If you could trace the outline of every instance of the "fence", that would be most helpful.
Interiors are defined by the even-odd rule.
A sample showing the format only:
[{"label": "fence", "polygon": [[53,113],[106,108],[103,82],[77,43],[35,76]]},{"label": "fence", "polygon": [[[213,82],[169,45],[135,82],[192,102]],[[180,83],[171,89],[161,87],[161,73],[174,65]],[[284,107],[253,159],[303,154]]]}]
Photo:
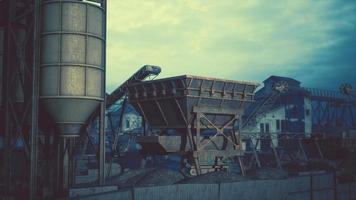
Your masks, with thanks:
[{"label": "fence", "polygon": [[180,184],[164,186],[140,187],[119,190],[117,187],[107,186],[106,188],[102,187],[94,187],[101,190],[95,192],[94,188],[71,189],[70,194],[70,199],[101,200],[119,200],[123,199],[128,200],[145,200],[149,199],[160,200],[164,200],[168,199],[173,200],[246,200],[256,199],[261,200],[267,199],[280,200],[339,200],[347,200],[356,199],[356,182],[344,184],[336,184],[333,174],[330,173],[312,174],[276,180],[252,180],[236,182],[226,183],[198,184]]}]

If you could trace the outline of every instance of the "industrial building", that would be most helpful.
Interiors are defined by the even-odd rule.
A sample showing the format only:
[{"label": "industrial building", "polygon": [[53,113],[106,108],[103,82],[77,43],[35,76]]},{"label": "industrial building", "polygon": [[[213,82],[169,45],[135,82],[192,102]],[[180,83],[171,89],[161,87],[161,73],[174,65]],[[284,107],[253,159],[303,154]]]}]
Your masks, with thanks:
[{"label": "industrial building", "polygon": [[348,84],[342,84],[339,91],[331,91],[302,87],[300,81],[287,77],[271,76],[264,81],[262,86],[254,82],[187,75],[157,79],[162,67],[151,65],[143,66],[110,94],[106,94],[106,34],[107,0],[0,0],[0,171],[0,200],[28,199],[229,199],[238,197],[244,199],[338,199],[355,197],[352,189],[356,188],[355,155],[356,106],[354,89]]}]

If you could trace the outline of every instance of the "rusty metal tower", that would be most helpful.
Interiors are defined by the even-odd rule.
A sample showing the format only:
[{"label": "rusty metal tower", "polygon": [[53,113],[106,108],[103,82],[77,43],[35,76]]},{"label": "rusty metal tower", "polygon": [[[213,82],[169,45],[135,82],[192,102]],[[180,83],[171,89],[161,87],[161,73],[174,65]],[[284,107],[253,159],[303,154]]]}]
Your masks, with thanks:
[{"label": "rusty metal tower", "polygon": [[106,0],[2,0],[0,4],[0,52],[1,108],[0,137],[2,141],[1,152],[1,172],[0,195],[18,198],[35,199],[47,196],[57,196],[63,194],[73,182],[74,173],[74,147],[82,126],[93,111],[100,106],[100,133],[99,172],[98,183],[104,184],[104,165],[105,157],[104,146],[105,88]]}]

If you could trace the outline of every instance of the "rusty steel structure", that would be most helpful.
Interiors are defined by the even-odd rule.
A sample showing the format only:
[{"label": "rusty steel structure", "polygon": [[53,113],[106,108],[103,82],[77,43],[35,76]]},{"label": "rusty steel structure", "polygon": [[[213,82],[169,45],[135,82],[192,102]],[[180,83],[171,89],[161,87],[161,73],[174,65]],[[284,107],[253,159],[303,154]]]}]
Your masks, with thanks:
[{"label": "rusty steel structure", "polygon": [[[276,133],[244,132],[240,132],[241,138],[244,147],[243,149],[245,153],[243,161],[243,167],[247,170],[253,170],[253,169],[266,167],[271,168],[283,169],[286,164],[293,163],[303,163],[311,161],[323,161],[325,157],[323,149],[321,146],[326,140],[321,138],[315,138],[305,137],[304,133],[282,133],[280,132]],[[268,149],[261,150],[261,143],[269,143]],[[261,161],[266,155],[269,156],[267,160]]]},{"label": "rusty steel structure", "polygon": [[76,144],[75,136],[79,135],[81,126],[96,108],[100,107],[100,132],[101,143],[98,154],[100,161],[98,183],[104,184],[105,140],[104,128],[105,108],[105,66],[106,0],[68,0],[64,1],[50,0],[5,0],[0,2],[0,40],[1,110],[0,137],[1,165],[0,196],[18,199],[33,199],[63,196],[67,190],[74,182],[75,157],[73,148]]},{"label": "rusty steel structure", "polygon": [[[128,87],[131,84],[138,82],[144,81],[145,79],[157,77],[161,73],[161,68],[158,66],[148,65],[144,65],[128,79],[118,87],[111,93],[106,95],[106,102],[105,106],[107,110],[106,116],[108,123],[108,127],[110,127],[111,133],[113,136],[113,144],[111,148],[114,153],[117,147],[120,131],[121,130],[114,130],[113,126],[112,111],[112,107],[118,103],[118,101],[122,100],[121,105],[121,111],[119,115],[119,127],[121,127],[124,116],[125,109],[128,103],[127,99]],[[101,108],[97,108],[91,115],[87,120],[83,126],[80,137],[78,139],[75,152],[81,157],[83,156],[88,147],[88,144],[92,145],[95,143],[91,139],[89,135],[89,128],[95,121],[99,116]],[[109,162],[109,166],[106,172],[107,176],[110,176],[112,164],[113,164],[113,158],[112,156]]]},{"label": "rusty steel structure", "polygon": [[[185,75],[181,76],[133,84],[129,86],[129,101],[142,116],[147,125],[144,136],[137,137],[137,142],[142,145],[144,152],[148,154],[152,153],[165,154],[173,153],[182,155],[182,165],[187,164],[190,168],[190,174],[200,174],[225,167],[224,162],[227,158],[237,159],[238,163],[243,152],[241,149],[238,132],[234,128],[238,122],[242,115],[245,107],[254,100],[254,92],[258,85],[254,83],[252,83]],[[179,134],[175,135],[167,134],[170,130],[174,130]]]},{"label": "rusty steel structure", "polygon": [[325,90],[312,88],[304,88],[310,92],[312,102],[313,132],[315,133],[333,137],[340,136],[342,132],[346,132],[350,130],[356,130],[356,99],[351,86],[347,84],[345,87],[340,87],[340,91]]},{"label": "rusty steel structure", "polygon": [[[27,192],[33,195],[37,181],[37,165],[38,123],[30,123],[37,120],[38,116],[38,106],[37,102],[38,94],[38,78],[37,74],[39,54],[34,53],[38,49],[39,23],[39,2],[22,0],[24,1],[0,1],[0,12],[1,26],[3,38],[1,42],[1,46],[3,57],[1,67],[2,74],[1,117],[1,137],[3,142],[1,158],[1,182],[0,188],[2,195],[6,196],[11,194],[17,188],[17,192]],[[23,185],[27,185],[28,190],[22,191]],[[21,165],[24,169],[18,169]]]}]

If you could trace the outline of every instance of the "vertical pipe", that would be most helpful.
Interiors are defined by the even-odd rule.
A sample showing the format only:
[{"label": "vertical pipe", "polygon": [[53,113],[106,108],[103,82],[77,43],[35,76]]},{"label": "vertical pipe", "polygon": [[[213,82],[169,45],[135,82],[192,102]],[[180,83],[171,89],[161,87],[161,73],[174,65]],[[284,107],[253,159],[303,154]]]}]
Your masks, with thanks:
[{"label": "vertical pipe", "polygon": [[39,58],[40,46],[39,41],[40,41],[39,37],[40,29],[40,10],[41,0],[35,0],[34,17],[34,24],[33,47],[33,55],[34,61],[33,59],[32,74],[32,103],[31,122],[32,126],[31,127],[31,135],[30,142],[31,146],[30,151],[30,199],[35,199],[37,191],[37,176],[38,152],[37,154],[38,148],[38,137],[37,139],[38,133],[38,110],[39,88],[39,64],[40,60]]},{"label": "vertical pipe", "polygon": [[[100,105],[100,119],[99,124],[100,122],[99,133],[99,174],[98,172],[99,185],[101,185],[105,184],[105,119],[106,99],[106,91],[105,93],[106,87],[106,71],[105,69],[104,71],[103,86],[102,90],[103,94],[103,100]],[[107,8],[107,0],[103,0],[102,2],[102,6],[104,10],[103,27],[103,37],[105,38],[104,43],[106,43],[106,28]],[[106,66],[106,57],[105,59],[106,51],[106,44],[104,44],[103,53],[102,60],[103,58],[103,64],[104,70]]]}]

